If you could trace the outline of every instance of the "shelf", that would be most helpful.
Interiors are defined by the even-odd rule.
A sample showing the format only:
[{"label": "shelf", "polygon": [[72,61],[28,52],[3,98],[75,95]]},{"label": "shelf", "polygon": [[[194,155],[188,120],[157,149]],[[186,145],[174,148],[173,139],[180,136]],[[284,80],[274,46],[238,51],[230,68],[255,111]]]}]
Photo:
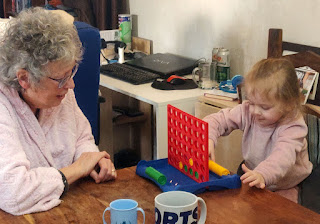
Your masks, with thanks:
[{"label": "shelf", "polygon": [[146,116],[148,115],[143,115],[134,117],[130,117],[125,115],[121,115],[117,117],[113,120],[113,124],[114,126],[127,124],[138,123],[146,121],[148,117]]},{"label": "shelf", "polygon": [[198,97],[198,101],[202,102],[206,104],[212,105],[216,107],[223,108],[231,108],[239,104],[237,100],[235,101],[231,101],[216,99],[211,98],[203,96],[199,96],[201,97]]}]

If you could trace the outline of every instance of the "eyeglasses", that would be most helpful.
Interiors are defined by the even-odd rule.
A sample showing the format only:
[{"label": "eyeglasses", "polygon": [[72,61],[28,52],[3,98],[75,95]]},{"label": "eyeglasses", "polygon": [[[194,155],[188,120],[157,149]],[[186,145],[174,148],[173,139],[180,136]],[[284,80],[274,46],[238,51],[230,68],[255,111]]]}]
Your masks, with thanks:
[{"label": "eyeglasses", "polygon": [[80,64],[76,64],[72,69],[71,74],[66,76],[66,77],[59,79],[57,79],[49,77],[48,78],[57,82],[58,82],[58,88],[62,88],[68,81],[74,77],[78,69],[79,65]]}]

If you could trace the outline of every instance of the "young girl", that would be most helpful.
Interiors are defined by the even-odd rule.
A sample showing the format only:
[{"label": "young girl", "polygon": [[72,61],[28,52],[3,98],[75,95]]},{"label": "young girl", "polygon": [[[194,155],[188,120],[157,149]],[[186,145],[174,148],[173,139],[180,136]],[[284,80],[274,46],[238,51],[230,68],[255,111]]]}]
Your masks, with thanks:
[{"label": "young girl", "polygon": [[[295,202],[298,200],[298,184],[310,174],[312,169],[312,165],[308,158],[307,144],[306,140],[307,130],[301,111],[301,104],[298,80],[293,65],[288,61],[284,59],[264,59],[255,64],[254,66],[245,78],[245,90],[247,99],[241,104],[231,109],[222,109],[220,112],[212,114],[203,119],[209,123],[209,137],[212,145],[216,144],[218,137],[230,134],[233,130],[238,129],[243,130],[242,151],[244,161],[241,166],[243,175],[240,178],[243,183],[249,183],[250,187],[254,186],[258,188],[267,188]],[[212,156],[214,152],[213,145],[210,151]]]}]

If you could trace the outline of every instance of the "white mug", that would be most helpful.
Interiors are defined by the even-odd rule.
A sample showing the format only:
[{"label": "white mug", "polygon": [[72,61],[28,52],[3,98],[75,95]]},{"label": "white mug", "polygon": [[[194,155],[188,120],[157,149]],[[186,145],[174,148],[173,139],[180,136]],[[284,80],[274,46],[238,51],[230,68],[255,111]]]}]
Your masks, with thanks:
[{"label": "white mug", "polygon": [[[155,224],[193,224],[195,223],[204,224],[206,219],[207,210],[205,201],[201,198],[191,193],[182,191],[171,191],[165,192],[160,194],[155,197]],[[198,221],[198,202],[201,207],[201,215]]]}]

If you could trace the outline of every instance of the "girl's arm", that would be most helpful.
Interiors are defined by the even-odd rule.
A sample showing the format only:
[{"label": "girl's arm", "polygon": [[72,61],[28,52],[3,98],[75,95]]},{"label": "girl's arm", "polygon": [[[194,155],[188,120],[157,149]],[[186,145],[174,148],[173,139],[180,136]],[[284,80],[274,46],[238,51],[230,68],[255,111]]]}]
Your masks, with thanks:
[{"label": "girl's arm", "polygon": [[244,129],[244,125],[246,118],[249,114],[248,113],[248,104],[244,103],[236,106],[237,107],[231,108],[221,109],[219,112],[211,114],[207,116],[203,119],[204,121],[208,122],[209,126],[209,138],[216,144],[218,137],[228,135],[234,130],[239,129],[243,130]]}]

